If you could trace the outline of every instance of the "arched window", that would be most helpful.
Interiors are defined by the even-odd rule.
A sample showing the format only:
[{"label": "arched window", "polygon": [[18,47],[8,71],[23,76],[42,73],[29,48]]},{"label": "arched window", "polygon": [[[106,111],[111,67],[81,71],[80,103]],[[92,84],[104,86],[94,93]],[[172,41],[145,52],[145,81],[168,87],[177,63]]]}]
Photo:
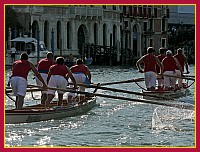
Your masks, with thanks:
[{"label": "arched window", "polygon": [[59,20],[57,23],[57,48],[60,49],[61,49],[61,42],[62,44],[61,39],[61,22]]},{"label": "arched window", "polygon": [[67,26],[67,48],[70,49],[71,48],[70,43],[71,45],[70,40],[71,42],[70,37],[71,34],[70,29],[70,23],[68,21]]},{"label": "arched window", "polygon": [[39,26],[37,21],[34,21],[32,24],[32,37],[37,39],[38,38],[38,34]]},{"label": "arched window", "polygon": [[45,21],[44,26],[44,42],[46,47],[48,47],[49,43],[48,44],[49,40],[48,42],[49,38],[49,25],[48,21]]},{"label": "arched window", "polygon": [[103,26],[103,46],[106,46],[107,44],[107,28],[105,23]]},{"label": "arched window", "polygon": [[95,23],[94,26],[94,44],[96,44],[97,46],[98,42],[98,30],[97,23]]},{"label": "arched window", "polygon": [[113,46],[116,46],[116,41],[117,29],[117,28],[115,24],[113,27]]}]

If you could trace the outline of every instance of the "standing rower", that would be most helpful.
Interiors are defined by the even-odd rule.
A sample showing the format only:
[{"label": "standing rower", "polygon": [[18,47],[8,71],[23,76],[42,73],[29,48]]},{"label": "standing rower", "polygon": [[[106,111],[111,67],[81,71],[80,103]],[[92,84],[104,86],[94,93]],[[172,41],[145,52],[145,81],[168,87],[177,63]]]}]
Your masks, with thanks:
[{"label": "standing rower", "polygon": [[[76,81],[76,83],[80,83],[82,84],[89,85],[91,81],[91,74],[89,68],[83,64],[83,60],[81,59],[77,59],[76,64],[77,65],[72,66],[70,69],[73,74],[74,77]],[[81,86],[80,87],[79,91],[83,91],[83,92],[85,91],[85,87]],[[85,97],[85,95],[83,94],[80,95],[80,100],[82,101]],[[69,101],[70,99],[70,93],[69,95]],[[72,93],[71,95],[73,96]]]},{"label": "standing rower", "polygon": [[[48,52],[46,56],[46,58],[40,60],[38,63],[37,67],[38,71],[41,75],[45,83],[47,84],[47,77],[50,66],[53,65],[54,61],[53,60],[53,53],[49,52]],[[45,104],[45,100],[47,99],[47,91],[42,91],[41,94],[41,104]],[[36,77],[36,82],[38,86],[42,86],[42,85],[41,81],[37,78]]]},{"label": "standing rower", "polygon": [[30,70],[32,70],[38,79],[41,81],[44,88],[45,90],[47,87],[43,79],[40,74],[32,63],[28,61],[28,54],[26,53],[22,53],[20,56],[20,60],[15,61],[12,68],[12,72],[11,81],[10,79],[12,90],[13,92],[16,97],[16,99],[15,103],[16,109],[22,109],[24,102],[24,98],[26,93],[27,87],[27,77]]},{"label": "standing rower", "polygon": [[170,50],[169,49],[166,53],[166,57],[162,60],[163,67],[164,67],[163,71],[164,79],[164,86],[165,90],[174,90],[175,88],[176,82],[176,78],[173,76],[176,76],[175,71],[176,67],[179,67],[180,71],[181,69],[180,65],[176,58],[175,59],[172,55],[172,51]]},{"label": "standing rower", "polygon": [[[74,78],[70,70],[65,66],[64,62],[64,58],[62,57],[57,57],[56,60],[56,64],[52,65],[49,70],[47,78],[47,81],[48,87],[58,88],[62,89],[66,89],[66,88],[68,85],[68,81],[67,74],[72,81],[75,89],[76,88],[77,88],[75,79]],[[47,94],[47,100],[45,102],[46,105],[48,106],[50,102],[51,102],[55,95],[55,90],[48,90]],[[58,99],[59,99],[58,104],[60,107],[61,103],[62,105],[63,95],[65,92],[58,90],[57,89],[58,95]]]},{"label": "standing rower", "polygon": [[[158,64],[159,65],[161,74],[162,74],[163,67],[162,64],[159,60],[153,53],[155,51],[153,47],[148,47],[147,50],[147,54],[141,57],[136,63],[137,69],[138,67],[139,72],[144,73],[145,81],[145,83],[147,90],[155,90],[156,84],[157,75],[156,72],[156,64]],[[140,64],[144,63],[142,64],[144,64],[144,72],[141,68]]]},{"label": "standing rower", "polygon": [[[156,57],[158,58],[161,63],[162,61],[166,56],[165,53],[166,52],[166,48],[160,48],[159,51],[159,55]],[[164,84],[164,80],[162,76],[160,78],[159,76],[157,80],[158,82],[158,90],[163,90]],[[157,64],[156,66],[156,70],[158,75],[161,71],[160,72],[160,68]]]},{"label": "standing rower", "polygon": [[[176,54],[173,56],[177,59],[181,66],[182,72],[184,72],[184,64],[185,66],[187,75],[188,73],[189,75],[188,64],[187,60],[184,54],[183,53],[182,49],[180,48],[178,49],[177,50],[177,54]],[[178,80],[178,87],[181,88],[183,87],[183,79],[181,78],[176,79]],[[176,76],[181,77],[182,75],[182,74],[178,67],[176,67],[175,73],[176,71]]]}]

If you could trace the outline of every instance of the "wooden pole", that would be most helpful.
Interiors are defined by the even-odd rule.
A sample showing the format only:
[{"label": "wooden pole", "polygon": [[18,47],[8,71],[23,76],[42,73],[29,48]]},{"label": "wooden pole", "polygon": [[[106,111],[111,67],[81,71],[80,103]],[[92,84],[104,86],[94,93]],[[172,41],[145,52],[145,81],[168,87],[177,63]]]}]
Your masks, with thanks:
[{"label": "wooden pole", "polygon": [[111,88],[104,87],[91,85],[88,86],[83,84],[77,84],[78,86],[82,86],[88,88],[94,88],[98,89],[111,91],[116,92],[120,92],[125,93],[138,95],[143,96],[147,96],[160,99],[169,100],[174,100],[172,98],[168,97],[164,97],[150,94],[146,94],[138,92],[131,91],[119,89]]},{"label": "wooden pole", "polygon": [[136,78],[138,79],[133,79],[121,81],[111,82],[105,83],[101,83],[101,86],[110,85],[117,84],[126,83],[139,82],[144,81],[144,78]]},{"label": "wooden pole", "polygon": [[195,78],[185,77],[184,76],[182,77],[178,76],[170,75],[163,74],[162,76],[171,77],[177,78],[190,80],[195,81]]}]

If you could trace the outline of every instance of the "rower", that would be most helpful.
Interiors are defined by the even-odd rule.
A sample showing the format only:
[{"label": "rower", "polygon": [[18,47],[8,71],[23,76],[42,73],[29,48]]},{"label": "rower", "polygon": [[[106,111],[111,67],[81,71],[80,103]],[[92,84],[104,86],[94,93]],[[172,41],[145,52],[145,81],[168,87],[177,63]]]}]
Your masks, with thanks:
[{"label": "rower", "polygon": [[[46,56],[46,58],[41,59],[38,63],[37,67],[38,71],[41,75],[45,83],[47,84],[47,77],[50,66],[54,64],[53,58],[53,54],[52,52],[48,52]],[[45,100],[47,99],[47,92],[48,91],[45,90],[41,91],[41,104],[45,105],[43,104],[45,104]],[[41,80],[40,82],[38,78],[36,78],[36,82],[38,86],[42,86]]]},{"label": "rower", "polygon": [[[184,64],[186,69],[186,74],[189,74],[188,65],[188,63],[186,57],[183,53],[182,49],[180,48],[178,49],[177,50],[177,54],[176,54],[173,56],[177,59],[181,66],[182,70],[183,73],[184,71]],[[183,87],[183,79],[181,78],[177,78],[178,82],[178,87],[181,88]],[[176,72],[176,76],[179,77],[183,76],[182,75],[181,72],[178,67],[176,67],[175,72]]]},{"label": "rower", "polygon": [[[89,68],[83,64],[83,60],[81,59],[77,59],[76,64],[77,65],[72,66],[70,69],[76,81],[76,83],[84,84],[85,85],[89,85],[91,82],[91,74]],[[80,91],[84,92],[85,91],[85,87],[84,86],[80,86],[79,88],[79,92]],[[83,94],[81,94],[79,100],[80,98],[80,102],[81,101],[85,99],[85,95]],[[67,95],[69,96],[68,99],[70,100],[74,94],[70,93]]]},{"label": "rower", "polygon": [[26,53],[22,53],[20,56],[20,60],[15,61],[12,67],[12,75],[10,80],[12,89],[13,92],[16,97],[16,99],[15,103],[16,109],[22,109],[24,102],[24,98],[26,93],[27,87],[27,77],[30,70],[32,70],[36,76],[41,82],[43,86],[44,91],[47,87],[43,79],[40,74],[32,63],[28,61],[28,54]]},{"label": "rower", "polygon": [[[164,79],[164,89],[167,90],[173,90],[175,89],[176,79],[176,78],[172,76],[175,76],[176,75],[175,72],[176,67],[178,67],[182,72],[181,67],[179,63],[176,58],[175,59],[172,55],[172,51],[170,50],[169,49],[166,53],[166,57],[162,60],[163,67],[164,67],[163,71]],[[170,77],[171,76],[173,77]]]},{"label": "rower", "polygon": [[[165,53],[166,52],[166,48],[162,48],[162,46],[159,50],[159,55],[156,57],[158,58],[161,63],[162,61],[166,56]],[[163,77],[161,77],[157,79],[158,83],[158,90],[161,90],[159,91],[163,90],[164,86],[164,81]],[[161,73],[160,72],[160,68],[157,64],[156,67],[157,74]]]},{"label": "rower", "polygon": [[[156,71],[156,64],[158,64],[160,68],[160,72],[162,73],[162,71],[163,67],[161,62],[159,60],[153,53],[155,51],[153,47],[148,47],[147,50],[147,54],[141,57],[136,63],[137,69],[138,67],[139,72],[144,73],[145,81],[145,83],[147,90],[155,90],[157,76]],[[144,63],[144,72],[141,68],[140,64],[141,64]]]},{"label": "rower", "polygon": [[[52,65],[50,68],[48,73],[47,80],[48,87],[64,89],[68,86],[68,77],[72,80],[74,87],[75,90],[77,88],[75,79],[74,78],[70,70],[65,66],[64,62],[64,58],[62,57],[57,57],[56,60],[56,64]],[[45,101],[45,105],[48,106],[54,97],[55,95],[55,90],[51,90],[49,89],[47,93],[47,100]],[[58,105],[59,106],[61,106],[63,98],[63,95],[65,92],[58,90],[57,89],[58,95],[58,100],[59,98]]]}]

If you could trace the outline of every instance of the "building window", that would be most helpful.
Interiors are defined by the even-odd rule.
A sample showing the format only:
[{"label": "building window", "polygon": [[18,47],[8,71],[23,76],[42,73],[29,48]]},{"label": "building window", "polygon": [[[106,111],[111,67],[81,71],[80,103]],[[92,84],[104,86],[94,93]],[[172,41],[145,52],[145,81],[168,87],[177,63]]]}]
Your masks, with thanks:
[{"label": "building window", "polygon": [[116,10],[116,6],[114,4],[113,6],[113,10]]},{"label": "building window", "polygon": [[148,26],[147,22],[144,22],[144,24],[143,31],[147,31],[147,24]]},{"label": "building window", "polygon": [[139,6],[139,17],[143,17],[142,12],[142,6]]},{"label": "building window", "polygon": [[148,17],[151,18],[152,16],[151,7],[149,7],[148,10]]},{"label": "building window", "polygon": [[161,38],[161,47],[167,48],[166,47],[166,38]]},{"label": "building window", "polygon": [[71,36],[70,31],[70,23],[68,21],[67,26],[67,48],[70,49],[70,34]]},{"label": "building window", "polygon": [[157,8],[154,8],[154,17],[157,18]]},{"label": "building window", "polygon": [[149,47],[153,47],[153,39],[151,38],[149,38]]},{"label": "building window", "polygon": [[98,44],[98,39],[97,41],[98,36],[98,32],[97,23],[95,23],[94,26],[94,44],[98,45],[96,44]]},{"label": "building window", "polygon": [[107,43],[107,31],[106,24],[104,24],[103,27],[103,46],[106,46],[107,45],[106,41]]},{"label": "building window", "polygon": [[61,49],[61,44],[62,46],[61,41],[61,22],[59,20],[57,23],[57,48],[60,49]]},{"label": "building window", "polygon": [[134,17],[137,17],[138,13],[137,10],[137,6],[134,6]]},{"label": "building window", "polygon": [[150,19],[149,22],[149,30],[152,31],[153,31],[153,19]]},{"label": "building window", "polygon": [[166,24],[165,18],[162,18],[162,25],[161,23],[162,28],[162,32],[165,31],[166,31],[166,29],[165,22]]},{"label": "building window", "polygon": [[146,18],[147,16],[147,14],[146,9],[147,9],[145,4],[143,7],[143,17]]},{"label": "building window", "polygon": [[106,5],[103,5],[103,9],[106,9]]}]

